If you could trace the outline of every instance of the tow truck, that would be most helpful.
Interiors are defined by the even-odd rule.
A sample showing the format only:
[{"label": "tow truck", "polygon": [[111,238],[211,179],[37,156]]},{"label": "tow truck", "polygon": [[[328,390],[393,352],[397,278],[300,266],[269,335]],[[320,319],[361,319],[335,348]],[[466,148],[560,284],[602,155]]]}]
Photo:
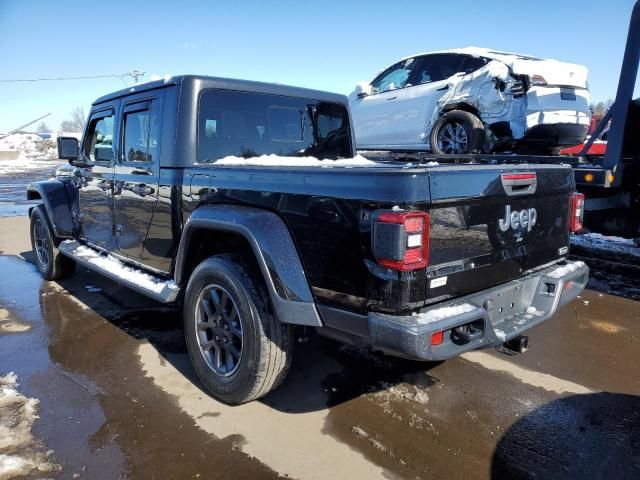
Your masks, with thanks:
[{"label": "tow truck", "polygon": [[[563,157],[563,161],[571,164],[574,168],[576,188],[585,195],[585,225],[592,230],[613,235],[636,238],[640,236],[640,142],[638,134],[640,123],[640,98],[633,99],[640,58],[640,2],[636,2],[632,11],[626,45],[615,100],[612,106],[602,118],[586,142],[577,150],[574,146],[574,151],[564,150],[564,154],[578,153],[573,157]],[[606,142],[600,139],[606,131]]]}]

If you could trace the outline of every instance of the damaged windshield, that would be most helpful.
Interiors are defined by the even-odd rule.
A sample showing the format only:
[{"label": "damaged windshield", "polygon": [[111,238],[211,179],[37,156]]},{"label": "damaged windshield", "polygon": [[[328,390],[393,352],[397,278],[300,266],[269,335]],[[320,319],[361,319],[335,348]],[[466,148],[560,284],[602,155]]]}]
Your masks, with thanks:
[{"label": "damaged windshield", "polygon": [[228,156],[247,158],[273,154],[280,156],[312,156],[322,159],[348,158],[352,156],[351,131],[347,109],[342,105],[299,98],[253,93],[216,90],[206,90],[200,96],[198,119],[198,161],[211,163]]}]

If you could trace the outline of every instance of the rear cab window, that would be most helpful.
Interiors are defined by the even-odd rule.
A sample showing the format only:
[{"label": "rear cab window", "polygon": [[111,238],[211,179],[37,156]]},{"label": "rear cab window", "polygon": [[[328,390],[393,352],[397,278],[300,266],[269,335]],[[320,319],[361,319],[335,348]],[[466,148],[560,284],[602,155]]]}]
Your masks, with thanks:
[{"label": "rear cab window", "polygon": [[344,105],[298,98],[273,95],[212,89],[203,91],[199,97],[197,140],[197,155],[199,163],[212,163],[229,156],[248,158],[265,155],[292,156],[311,156],[319,158],[347,158],[352,156],[351,133],[348,114]]}]

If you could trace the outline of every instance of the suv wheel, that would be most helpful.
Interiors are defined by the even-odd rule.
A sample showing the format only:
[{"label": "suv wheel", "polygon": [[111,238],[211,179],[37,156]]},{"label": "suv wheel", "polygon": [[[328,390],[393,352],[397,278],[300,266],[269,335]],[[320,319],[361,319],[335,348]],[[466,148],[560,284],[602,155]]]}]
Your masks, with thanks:
[{"label": "suv wheel", "polygon": [[292,344],[289,325],[281,324],[268,309],[269,299],[262,285],[262,278],[238,257],[229,255],[222,255],[206,259],[197,266],[190,279],[185,293],[183,318],[186,342],[192,363],[199,378],[212,395],[230,404],[241,404],[262,397],[279,385],[286,375],[290,364]]},{"label": "suv wheel", "polygon": [[472,113],[460,110],[453,110],[442,115],[436,122],[431,130],[430,139],[431,148],[434,153],[441,154],[465,154],[477,152],[482,150],[484,143],[484,126],[481,120]]},{"label": "suv wheel", "polygon": [[38,205],[32,211],[30,218],[30,233],[33,253],[35,258],[35,265],[46,280],[53,281],[66,278],[72,275],[75,270],[75,261],[61,254],[56,246],[60,243],[54,235],[46,214],[42,205]]}]

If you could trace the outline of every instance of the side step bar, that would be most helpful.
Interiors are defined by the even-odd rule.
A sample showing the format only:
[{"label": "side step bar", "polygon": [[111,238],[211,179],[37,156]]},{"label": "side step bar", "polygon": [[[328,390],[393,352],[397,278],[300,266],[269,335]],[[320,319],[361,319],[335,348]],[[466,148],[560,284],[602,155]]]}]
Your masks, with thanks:
[{"label": "side step bar", "polygon": [[180,287],[172,280],[167,280],[127,264],[111,255],[106,255],[94,249],[75,241],[67,240],[60,243],[58,247],[60,253],[74,260],[78,263],[123,285],[142,294],[162,303],[170,303],[175,301],[180,291]]}]

